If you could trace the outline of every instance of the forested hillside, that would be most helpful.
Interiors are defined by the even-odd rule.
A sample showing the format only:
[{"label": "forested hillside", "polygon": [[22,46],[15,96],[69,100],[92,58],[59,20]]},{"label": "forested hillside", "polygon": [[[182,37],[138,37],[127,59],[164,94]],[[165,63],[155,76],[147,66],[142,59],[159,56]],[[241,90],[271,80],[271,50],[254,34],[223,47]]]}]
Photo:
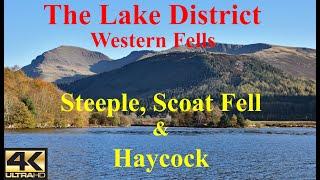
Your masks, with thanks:
[{"label": "forested hillside", "polygon": [[[82,79],[67,85],[59,86],[64,90],[87,97],[94,98],[104,97],[102,98],[118,97],[122,92],[126,92],[129,96],[143,98],[148,105],[151,101],[147,100],[155,93],[160,92],[164,92],[170,97],[189,97],[189,98],[206,96],[211,93],[218,100],[221,92],[230,92],[239,94],[254,93],[261,93],[263,98],[262,102],[266,110],[261,113],[248,115],[253,119],[285,119],[289,120],[308,119],[314,119],[315,115],[314,104],[315,106],[316,85],[315,81],[303,79],[299,77],[294,77],[273,66],[249,56],[241,55],[232,55],[192,52],[178,53],[180,52],[157,55],[131,64],[119,69]],[[268,100],[272,97],[273,101]]]},{"label": "forested hillside", "polygon": [[33,79],[26,77],[22,71],[13,71],[5,67],[4,72],[4,123],[6,127],[14,128],[55,127],[68,127],[66,126],[80,127],[88,125],[88,113],[84,112],[77,112],[63,113],[60,109],[61,102],[60,102],[62,91],[57,88],[54,84],[37,79]]}]

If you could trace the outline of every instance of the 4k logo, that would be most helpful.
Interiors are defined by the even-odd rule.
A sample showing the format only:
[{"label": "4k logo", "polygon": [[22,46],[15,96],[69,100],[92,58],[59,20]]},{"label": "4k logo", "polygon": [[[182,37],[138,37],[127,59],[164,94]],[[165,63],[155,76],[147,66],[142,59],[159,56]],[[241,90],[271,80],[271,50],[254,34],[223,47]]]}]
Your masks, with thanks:
[{"label": "4k logo", "polygon": [[5,179],[40,179],[44,180],[48,178],[47,175],[47,148],[5,148]]}]

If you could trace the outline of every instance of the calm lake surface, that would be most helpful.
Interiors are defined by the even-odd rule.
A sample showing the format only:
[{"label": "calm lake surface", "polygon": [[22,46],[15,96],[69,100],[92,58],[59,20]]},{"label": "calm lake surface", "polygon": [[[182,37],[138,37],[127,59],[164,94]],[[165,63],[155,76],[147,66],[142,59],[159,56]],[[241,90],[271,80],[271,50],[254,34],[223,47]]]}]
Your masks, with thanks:
[{"label": "calm lake surface", "polygon": [[[169,135],[165,137],[155,137],[152,133],[153,127],[132,127],[128,128],[94,128],[72,129],[22,130],[5,132],[5,147],[48,147],[48,167],[49,179],[163,179],[316,179],[316,128],[285,128],[239,129],[207,129],[185,128],[168,128]],[[132,153],[151,153],[186,154],[195,152],[195,148],[200,148],[203,152],[208,154],[207,160],[211,168],[162,168],[157,164],[151,173],[147,173],[144,168],[128,168],[118,169],[114,168],[114,148],[129,148],[133,149]]]}]

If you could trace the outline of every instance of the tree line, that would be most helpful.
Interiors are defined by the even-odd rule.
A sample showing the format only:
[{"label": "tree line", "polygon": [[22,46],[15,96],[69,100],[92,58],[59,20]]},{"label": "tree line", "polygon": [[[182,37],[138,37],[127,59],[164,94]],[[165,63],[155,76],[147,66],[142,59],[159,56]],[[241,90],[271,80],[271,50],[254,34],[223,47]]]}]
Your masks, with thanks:
[{"label": "tree line", "polygon": [[[167,125],[172,126],[209,127],[244,127],[252,125],[247,119],[256,120],[316,120],[315,107],[316,102],[313,84],[311,81],[288,81],[296,84],[291,88],[287,88],[288,91],[294,91],[294,93],[288,93],[288,95],[267,94],[266,96],[262,96],[262,103],[263,111],[256,113],[241,113],[234,111],[227,113],[222,113],[219,107],[215,103],[213,112],[166,112],[162,114],[156,114],[151,110],[152,105],[151,100],[147,98],[141,101],[148,109],[147,116],[141,117],[141,115],[132,113],[126,114],[117,113],[115,117],[109,119],[105,113],[92,112],[94,113],[72,111],[74,112],[61,112],[60,107],[61,104],[60,99],[63,92],[54,84],[37,79],[28,78],[22,71],[13,70],[8,68],[4,68],[4,123],[6,128],[33,128],[70,127],[85,127],[90,125],[103,126],[121,126],[154,124],[161,118]],[[192,98],[196,97],[200,97],[210,92],[214,95],[216,91],[210,91],[214,87],[210,86],[193,86],[187,89],[170,89],[164,92],[169,97],[188,97]],[[257,86],[258,81],[250,81],[251,85]],[[216,93],[217,104],[220,101]],[[265,81],[262,76],[261,84]],[[263,71],[263,68],[255,70]],[[224,81],[222,77],[219,81]],[[299,82],[304,85],[299,86]],[[302,93],[296,93],[301,90]],[[242,83],[243,86],[248,86],[246,85]]]}]

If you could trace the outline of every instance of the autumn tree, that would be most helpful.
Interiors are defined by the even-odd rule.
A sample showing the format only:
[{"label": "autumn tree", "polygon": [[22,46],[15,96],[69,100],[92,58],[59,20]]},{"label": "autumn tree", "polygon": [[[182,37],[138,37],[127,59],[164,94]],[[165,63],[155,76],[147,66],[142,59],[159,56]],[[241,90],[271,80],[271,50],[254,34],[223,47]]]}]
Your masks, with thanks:
[{"label": "autumn tree", "polygon": [[88,112],[79,112],[75,111],[66,113],[61,111],[60,107],[61,103],[60,100],[61,96],[64,92],[57,88],[57,86],[51,83],[45,82],[39,79],[33,79],[25,76],[23,72],[19,70],[15,71],[5,68],[4,71],[4,89],[5,93],[4,112],[5,126],[17,128],[24,127],[64,127],[71,126],[80,127],[88,124]]},{"label": "autumn tree", "polygon": [[230,126],[233,127],[237,127],[238,123],[237,125],[237,116],[234,114],[233,114],[230,119]]}]

